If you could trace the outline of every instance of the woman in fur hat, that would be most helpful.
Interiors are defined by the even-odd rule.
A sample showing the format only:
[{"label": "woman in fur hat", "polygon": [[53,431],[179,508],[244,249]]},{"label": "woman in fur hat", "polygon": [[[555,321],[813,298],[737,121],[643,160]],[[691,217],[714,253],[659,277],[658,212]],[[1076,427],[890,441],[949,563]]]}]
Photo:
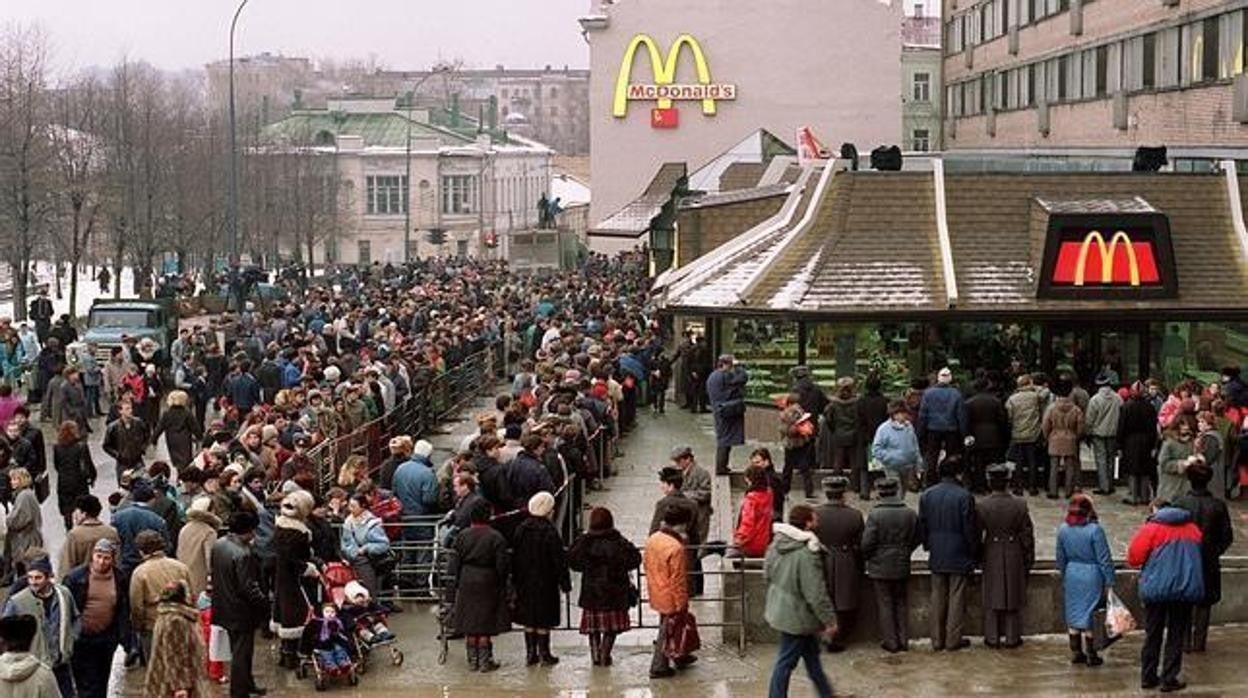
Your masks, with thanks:
[{"label": "woman in fur hat", "polygon": [[274,579],[274,613],[271,626],[281,640],[281,665],[292,669],[298,666],[297,645],[309,612],[308,600],[313,592],[311,582],[319,574],[312,560],[312,534],[306,522],[314,507],[313,497],[307,491],[297,490],[287,495],[281,502],[279,515],[276,519],[273,544],[276,560]]}]

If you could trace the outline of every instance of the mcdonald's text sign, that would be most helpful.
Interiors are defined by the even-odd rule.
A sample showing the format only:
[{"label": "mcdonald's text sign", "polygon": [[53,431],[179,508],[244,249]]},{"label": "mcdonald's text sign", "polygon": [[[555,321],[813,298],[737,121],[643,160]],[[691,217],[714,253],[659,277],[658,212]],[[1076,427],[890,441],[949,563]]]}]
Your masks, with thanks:
[{"label": "mcdonald's text sign", "polygon": [[1037,294],[1043,297],[1079,299],[1112,298],[1116,299],[1172,297],[1177,295],[1177,279],[1167,217],[1162,212],[1113,216],[1073,214],[1054,215],[1050,219],[1045,247],[1044,264]]},{"label": "mcdonald's text sign", "polygon": [[[716,114],[718,102],[736,100],[737,86],[731,83],[717,83],[712,81],[710,69],[701,45],[696,38],[688,34],[680,34],[671,44],[666,53],[661,51],[657,42],[650,35],[638,34],[630,40],[624,52],[613,95],[612,113],[615,118],[626,118],[630,101],[652,101],[656,104],[650,120],[653,128],[674,128],[679,124],[678,113],[673,103],[677,101],[700,101],[703,115],[712,116]],[[649,61],[653,82],[637,83],[632,81],[635,60],[638,50],[644,48]],[[677,83],[677,74],[681,57],[687,53],[691,56],[696,82]]]}]

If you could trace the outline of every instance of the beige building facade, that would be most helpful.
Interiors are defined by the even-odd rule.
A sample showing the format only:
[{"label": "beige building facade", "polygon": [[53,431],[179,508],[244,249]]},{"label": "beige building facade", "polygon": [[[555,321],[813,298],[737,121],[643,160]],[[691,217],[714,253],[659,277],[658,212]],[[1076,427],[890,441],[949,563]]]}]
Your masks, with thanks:
[{"label": "beige building facade", "polygon": [[944,0],[945,145],[948,150],[1102,150],[1130,152],[1136,147],[1166,145],[1173,155],[1185,152],[1212,160],[1248,154],[1248,87],[1244,74],[1244,51],[1248,30],[1248,0]]},{"label": "beige building facade", "polygon": [[878,145],[901,144],[901,3],[897,0],[779,0],[745,3],[734,0],[622,0],[612,3],[594,0],[581,22],[591,49],[589,104],[593,196],[590,219],[597,223],[638,197],[664,163],[685,163],[691,173],[734,146],[749,134],[763,128],[785,140],[794,139],[798,129],[807,125],[831,148],[852,141],[865,154]]}]

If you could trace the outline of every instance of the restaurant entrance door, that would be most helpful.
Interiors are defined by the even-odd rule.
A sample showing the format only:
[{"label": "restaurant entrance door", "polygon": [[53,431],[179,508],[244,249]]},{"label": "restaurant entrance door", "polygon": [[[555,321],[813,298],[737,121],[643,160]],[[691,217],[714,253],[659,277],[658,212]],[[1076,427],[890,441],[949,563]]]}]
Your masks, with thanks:
[{"label": "restaurant entrance door", "polygon": [[1111,381],[1116,387],[1147,376],[1148,358],[1148,328],[1146,323],[1136,323],[1112,325],[1103,323],[1046,323],[1042,329],[1041,362],[1046,372],[1053,378],[1067,370],[1078,377],[1082,385],[1091,392],[1094,388],[1096,376],[1103,372],[1110,374]]}]

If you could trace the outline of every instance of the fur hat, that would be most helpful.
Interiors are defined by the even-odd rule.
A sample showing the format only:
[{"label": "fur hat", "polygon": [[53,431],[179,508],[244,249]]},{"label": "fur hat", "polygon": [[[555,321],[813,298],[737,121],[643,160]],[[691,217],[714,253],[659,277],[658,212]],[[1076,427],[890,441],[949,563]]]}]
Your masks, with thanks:
[{"label": "fur hat", "polygon": [[432,444],[427,440],[421,439],[414,444],[412,453],[413,455],[427,458],[432,455],[434,448]]},{"label": "fur hat", "polygon": [[543,517],[548,517],[554,509],[555,505],[555,499],[549,492],[541,491],[532,496],[529,500],[528,505],[529,513],[534,516]]},{"label": "fur hat", "polygon": [[315,504],[311,494],[302,490],[297,490],[287,495],[282,499],[280,507],[280,513],[284,516],[301,520],[306,519],[310,514]]}]

